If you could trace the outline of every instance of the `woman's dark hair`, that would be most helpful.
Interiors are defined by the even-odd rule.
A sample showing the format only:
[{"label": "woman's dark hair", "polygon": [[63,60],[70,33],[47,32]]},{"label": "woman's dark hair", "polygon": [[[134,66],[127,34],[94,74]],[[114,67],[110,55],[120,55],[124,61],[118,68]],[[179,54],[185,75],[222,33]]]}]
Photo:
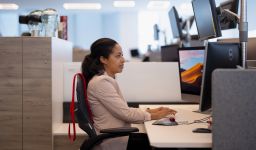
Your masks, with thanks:
[{"label": "woman's dark hair", "polygon": [[104,73],[104,67],[102,63],[100,61],[100,57],[102,56],[107,59],[112,52],[112,50],[116,44],[118,44],[115,40],[108,38],[102,38],[97,40],[91,45],[90,49],[91,53],[85,57],[82,63],[82,72],[88,84],[90,80],[91,80],[93,76],[99,74],[99,75]]}]

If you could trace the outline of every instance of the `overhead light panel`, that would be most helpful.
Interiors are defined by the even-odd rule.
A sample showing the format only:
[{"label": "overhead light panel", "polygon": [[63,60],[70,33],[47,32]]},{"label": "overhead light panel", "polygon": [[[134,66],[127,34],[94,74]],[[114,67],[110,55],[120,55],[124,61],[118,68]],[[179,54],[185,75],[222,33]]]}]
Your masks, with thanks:
[{"label": "overhead light panel", "polygon": [[16,10],[20,7],[16,4],[12,3],[0,3],[0,10]]},{"label": "overhead light panel", "polygon": [[97,10],[101,9],[101,4],[99,3],[64,3],[63,6],[65,9],[72,10]]},{"label": "overhead light panel", "polygon": [[125,0],[121,1],[114,1],[113,4],[114,7],[134,7],[135,5],[135,1],[129,0]]},{"label": "overhead light panel", "polygon": [[170,1],[168,0],[169,1],[165,0],[153,0],[149,1],[149,2],[147,6],[148,9],[165,9],[169,8],[170,4]]}]

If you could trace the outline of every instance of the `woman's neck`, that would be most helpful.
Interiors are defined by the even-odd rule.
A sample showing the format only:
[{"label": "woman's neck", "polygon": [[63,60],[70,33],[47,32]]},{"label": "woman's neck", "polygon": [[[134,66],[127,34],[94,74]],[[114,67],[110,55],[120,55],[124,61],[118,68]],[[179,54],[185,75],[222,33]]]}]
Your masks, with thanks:
[{"label": "woman's neck", "polygon": [[112,73],[106,70],[105,71],[106,75],[107,75],[115,79],[115,74]]}]

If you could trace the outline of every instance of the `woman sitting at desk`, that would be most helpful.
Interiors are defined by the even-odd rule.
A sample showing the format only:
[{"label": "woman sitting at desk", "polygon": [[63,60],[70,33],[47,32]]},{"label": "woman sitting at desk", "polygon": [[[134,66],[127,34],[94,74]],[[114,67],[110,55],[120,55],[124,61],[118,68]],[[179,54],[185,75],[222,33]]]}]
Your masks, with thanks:
[{"label": "woman sitting at desk", "polygon": [[[176,113],[176,111],[168,108],[162,107],[154,109],[148,109],[146,112],[138,108],[132,108],[128,107],[126,100],[125,100],[115,79],[115,74],[122,72],[124,65],[125,60],[124,59],[122,50],[119,44],[115,41],[111,39],[107,38],[102,38],[95,41],[91,46],[91,54],[85,56],[84,60],[82,64],[82,71],[88,84],[87,91],[89,103],[91,107],[95,127],[98,134],[101,129],[108,128],[113,128],[120,127],[131,126],[131,123],[142,123],[145,121],[159,119],[164,117],[167,115]],[[128,137],[114,138],[115,139],[105,140],[101,145],[101,149],[122,150],[126,149]]]}]

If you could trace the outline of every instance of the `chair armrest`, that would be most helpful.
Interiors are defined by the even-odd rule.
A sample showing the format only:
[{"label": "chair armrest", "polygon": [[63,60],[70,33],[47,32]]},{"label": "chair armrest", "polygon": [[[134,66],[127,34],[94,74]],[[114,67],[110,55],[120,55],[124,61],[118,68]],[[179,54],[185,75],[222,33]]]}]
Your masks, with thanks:
[{"label": "chair armrest", "polygon": [[140,130],[138,128],[134,127],[121,127],[119,128],[112,128],[104,129],[100,130],[100,133],[117,134],[126,134],[134,132],[138,132]]}]

